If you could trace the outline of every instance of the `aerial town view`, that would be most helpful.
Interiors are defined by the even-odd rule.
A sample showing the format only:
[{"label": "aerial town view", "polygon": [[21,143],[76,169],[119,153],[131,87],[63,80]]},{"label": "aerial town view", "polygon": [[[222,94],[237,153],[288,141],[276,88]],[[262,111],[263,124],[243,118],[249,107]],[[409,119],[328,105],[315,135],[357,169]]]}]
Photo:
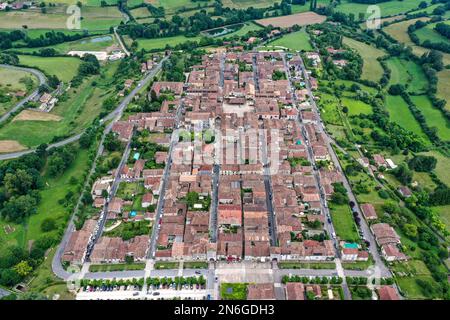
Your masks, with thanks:
[{"label": "aerial town view", "polygon": [[450,300],[450,0],[58,0],[42,1],[0,0],[0,300],[155,300],[286,300]]}]

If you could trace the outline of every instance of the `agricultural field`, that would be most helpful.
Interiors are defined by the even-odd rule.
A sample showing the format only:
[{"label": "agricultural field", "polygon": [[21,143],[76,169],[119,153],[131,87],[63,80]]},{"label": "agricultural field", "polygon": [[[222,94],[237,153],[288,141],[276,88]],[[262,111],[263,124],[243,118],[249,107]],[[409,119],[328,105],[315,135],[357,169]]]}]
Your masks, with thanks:
[{"label": "agricultural field", "polygon": [[[426,40],[428,40],[433,43],[439,42],[450,43],[450,41],[445,37],[440,34],[436,31],[434,29],[437,23],[431,23],[422,28],[419,29],[414,32],[418,37],[421,43]],[[443,22],[449,25],[450,21]]]},{"label": "agricultural field", "polygon": [[[381,17],[385,17],[395,15],[416,9],[422,0],[407,0],[403,1],[393,0],[391,1],[377,3],[377,5],[380,9]],[[367,17],[371,14],[367,12],[367,8],[369,4],[356,3],[348,0],[342,0],[341,3],[336,6],[335,11],[342,12],[348,14],[353,13],[357,20],[361,12],[365,17]]]},{"label": "agricultural field", "polygon": [[[4,12],[0,12],[0,29],[22,29],[24,25],[29,29],[40,29],[67,30],[67,23],[70,16],[66,12],[67,7],[62,5],[46,9],[48,13],[43,13],[39,10],[28,9],[28,10]],[[109,30],[110,27],[120,24],[123,18],[117,7],[92,7],[86,6],[81,9],[81,29],[85,29],[91,31],[100,31]]]},{"label": "agricultural field", "polygon": [[189,41],[197,41],[201,39],[202,38],[198,36],[196,37],[188,37],[181,35],[179,36],[178,36],[163,38],[145,39],[141,38],[136,40],[138,43],[138,50],[142,49],[150,51],[150,50],[159,49],[163,50],[167,46],[165,45],[174,46]]},{"label": "agricultural field", "polygon": [[162,7],[165,9],[165,13],[168,15],[172,14],[177,13],[178,10],[185,9],[196,9],[199,5],[202,7],[206,5],[214,4],[212,3],[214,2],[210,0],[206,1],[196,2],[189,0],[147,0],[145,1],[157,7]]},{"label": "agricultural field", "polygon": [[427,88],[428,82],[424,73],[419,65],[412,61],[407,60],[396,57],[386,60],[386,62],[388,67],[391,71],[391,76],[389,81],[389,85],[401,84],[407,87],[407,91],[414,94],[419,94],[424,92]]},{"label": "agricultural field", "polygon": [[304,13],[299,13],[286,16],[275,17],[256,20],[257,23],[264,26],[272,25],[275,27],[279,27],[286,28],[291,27],[296,24],[300,26],[308,25],[317,23],[321,23],[325,21],[326,17],[322,15],[317,14],[313,12],[302,12]]},{"label": "agricultural field", "polygon": [[438,78],[437,93],[438,97],[439,97],[446,100],[447,102],[446,109],[450,111],[450,90],[448,89],[448,85],[450,82],[450,69],[445,69],[439,72],[438,73]]},{"label": "agricultural field", "polygon": [[276,0],[222,0],[222,3],[224,7],[234,8],[239,9],[244,9],[249,7],[260,8],[264,8],[272,6],[275,2],[280,2]]},{"label": "agricultural field", "polygon": [[425,117],[427,124],[431,127],[437,127],[437,135],[444,141],[450,141],[450,123],[445,117],[440,110],[432,106],[431,102],[427,96],[411,96],[411,98],[414,103],[422,112]]},{"label": "agricultural field", "polygon": [[386,95],[386,106],[390,116],[391,121],[416,134],[424,139],[429,144],[429,140],[422,130],[419,124],[409,109],[408,106],[402,97],[398,96]]},{"label": "agricultural field", "polygon": [[0,68],[0,115],[4,114],[4,113],[10,109],[24,97],[15,97],[15,93],[21,91],[25,92],[27,96],[32,90],[36,88],[38,84],[38,80],[34,75],[24,71],[8,69],[4,68]]},{"label": "agricultural field", "polygon": [[103,36],[89,37],[74,41],[66,42],[58,44],[52,46],[35,48],[26,48],[14,49],[17,51],[26,53],[30,53],[37,52],[44,48],[53,48],[61,54],[66,54],[71,51],[105,51],[110,52],[117,49],[121,47],[117,44],[116,39],[113,35],[105,35]]},{"label": "agricultural field", "polygon": [[278,46],[287,48],[291,50],[299,51],[303,50],[308,51],[312,50],[312,47],[310,43],[310,38],[308,34],[305,29],[296,32],[290,33],[274,41],[269,43],[268,46]]},{"label": "agricultural field", "polygon": [[383,74],[383,70],[377,58],[381,57],[385,55],[384,51],[383,51],[372,46],[356,40],[350,38],[344,37],[343,42],[344,44],[357,51],[364,61],[363,66],[361,78],[364,79],[370,80],[375,82],[379,81]]},{"label": "agricultural field", "polygon": [[57,76],[60,80],[67,83],[72,80],[77,73],[78,68],[82,60],[74,57],[44,57],[25,55],[19,55],[19,63],[25,66],[38,68],[48,75],[53,75]]}]

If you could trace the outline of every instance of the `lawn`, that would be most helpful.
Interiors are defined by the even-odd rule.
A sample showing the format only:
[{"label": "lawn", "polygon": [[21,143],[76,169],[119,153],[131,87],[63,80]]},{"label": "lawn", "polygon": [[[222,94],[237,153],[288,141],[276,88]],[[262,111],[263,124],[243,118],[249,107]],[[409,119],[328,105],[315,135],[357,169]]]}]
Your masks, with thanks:
[{"label": "lawn", "polygon": [[419,124],[409,109],[408,106],[402,97],[398,96],[386,95],[386,106],[389,112],[390,118],[392,122],[396,123],[406,129],[413,132],[424,139],[425,141],[429,143],[428,139],[422,130]]},{"label": "lawn", "polygon": [[178,269],[179,267],[179,262],[175,262],[157,261],[159,262],[155,262],[154,267],[156,270],[169,269]]},{"label": "lawn", "polygon": [[368,261],[362,261],[346,262],[342,263],[342,265],[345,270],[366,270],[375,263],[372,262],[370,258]]},{"label": "lawn", "polygon": [[339,240],[344,240],[348,241],[355,242],[359,241],[360,239],[354,219],[350,209],[348,205],[336,205],[330,203],[330,211],[332,218],[333,225],[335,229],[336,235],[341,239]]},{"label": "lawn", "polygon": [[179,36],[163,38],[145,39],[142,39],[144,38],[137,39],[138,45],[138,50],[142,49],[147,50],[159,49],[164,50],[166,46],[167,45],[172,46],[189,41],[197,41],[201,39],[202,38],[198,36],[196,37],[186,37],[182,35]]},{"label": "lawn", "polygon": [[120,263],[118,264],[104,264],[90,265],[89,268],[89,272],[105,272],[115,271],[136,270],[144,270],[145,268],[145,263]]},{"label": "lawn", "polygon": [[19,55],[19,64],[31,67],[35,67],[43,71],[49,75],[55,75],[61,80],[67,83],[72,80],[77,73],[79,65],[81,64],[81,60],[77,58],[73,57],[42,57],[26,55]]},{"label": "lawn", "polygon": [[396,281],[399,286],[401,290],[405,295],[407,299],[411,300],[424,299],[426,298],[423,294],[420,287],[419,286],[416,281],[416,279],[420,279],[425,280],[431,282],[435,286],[437,285],[431,276],[416,276],[414,277],[407,277],[397,278]]},{"label": "lawn", "polygon": [[200,261],[186,261],[185,263],[184,261],[183,268],[186,269],[207,269],[208,267],[208,262]]},{"label": "lawn", "polygon": [[235,31],[224,35],[217,38],[219,38],[238,37],[244,36],[245,35],[251,31],[254,31],[262,29],[260,26],[252,22],[247,22],[249,23],[246,23],[239,29]]},{"label": "lawn", "polygon": [[407,87],[407,91],[415,94],[422,93],[427,89],[428,83],[427,79],[420,66],[414,62],[396,57],[395,58],[391,58],[386,61],[388,67],[391,71],[391,77],[388,85],[401,84]]},{"label": "lawn", "polygon": [[361,78],[377,82],[379,81],[383,74],[383,70],[377,58],[385,55],[384,51],[383,51],[372,46],[356,40],[350,38],[344,37],[343,39],[343,43],[353,49],[357,51],[364,61],[363,66]]},{"label": "lawn", "polygon": [[411,96],[411,98],[414,103],[422,112],[426,119],[426,123],[431,127],[437,127],[437,136],[444,141],[450,141],[450,121],[446,119],[442,112],[438,109],[432,106],[431,102],[427,96],[424,95],[420,96]]},{"label": "lawn", "polygon": [[335,263],[333,262],[329,262],[319,263],[321,262],[313,263],[300,262],[286,261],[282,261],[278,262],[279,269],[335,269],[336,267]]},{"label": "lawn", "polygon": [[249,284],[243,283],[222,283],[220,286],[220,295],[222,300],[245,300],[247,297],[247,285]]},{"label": "lawn", "polygon": [[341,97],[341,102],[342,106],[346,106],[348,109],[348,114],[349,116],[354,115],[358,115],[363,114],[368,115],[372,114],[372,107],[364,102],[360,100],[357,100],[351,97],[345,96]]},{"label": "lawn", "polygon": [[304,28],[301,30],[296,32],[290,33],[268,44],[274,46],[279,46],[287,48],[291,50],[301,51],[299,50],[309,51],[313,49],[311,45],[309,36]]}]

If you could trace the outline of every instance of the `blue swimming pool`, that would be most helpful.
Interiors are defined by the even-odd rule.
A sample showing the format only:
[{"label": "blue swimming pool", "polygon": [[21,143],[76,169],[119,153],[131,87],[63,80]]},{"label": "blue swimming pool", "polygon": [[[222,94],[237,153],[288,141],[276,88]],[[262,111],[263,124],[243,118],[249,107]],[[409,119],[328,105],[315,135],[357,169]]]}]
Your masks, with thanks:
[{"label": "blue swimming pool", "polygon": [[359,245],[356,243],[345,243],[343,247],[346,248],[351,249],[355,249],[359,248]]}]

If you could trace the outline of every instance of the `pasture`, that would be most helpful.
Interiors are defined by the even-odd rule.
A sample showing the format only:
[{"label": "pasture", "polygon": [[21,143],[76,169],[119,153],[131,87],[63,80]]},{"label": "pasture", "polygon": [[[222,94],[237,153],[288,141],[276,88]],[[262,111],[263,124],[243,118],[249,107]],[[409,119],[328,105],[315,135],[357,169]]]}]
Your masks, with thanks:
[{"label": "pasture", "polygon": [[52,75],[56,75],[61,81],[68,82],[72,80],[77,73],[81,60],[77,58],[67,57],[44,57],[24,55],[19,55],[19,64],[31,67],[35,67],[43,71],[47,74]]},{"label": "pasture", "polygon": [[302,30],[284,35],[284,36],[269,43],[268,45],[285,47],[291,50],[300,51],[302,50],[307,51],[311,51],[312,47],[310,43],[310,38],[308,34],[304,28]]},{"label": "pasture", "polygon": [[346,96],[341,97],[341,102],[342,106],[346,106],[348,109],[348,116],[364,114],[369,115],[367,114],[372,114],[372,107],[362,101],[354,99],[354,98]]},{"label": "pasture", "polygon": [[[402,1],[396,0],[378,3],[376,4],[380,9],[381,17],[385,17],[400,14],[418,8],[418,6],[422,0],[406,0]],[[335,11],[340,12],[347,14],[353,13],[357,20],[360,13],[367,17],[371,14],[367,10],[369,4],[356,3],[348,0],[342,0],[341,3],[336,6]]]},{"label": "pasture", "polygon": [[384,51],[383,51],[372,46],[356,40],[350,38],[344,37],[343,39],[343,43],[353,49],[356,50],[363,60],[363,65],[361,78],[364,79],[370,80],[375,82],[379,81],[383,74],[383,70],[377,58],[381,57],[385,55]]},{"label": "pasture", "polygon": [[28,94],[32,90],[37,87],[38,81],[35,76],[29,73],[24,71],[8,69],[4,68],[0,68],[0,97],[12,97],[0,101],[0,115],[4,113],[14,106],[18,102],[24,98],[20,97],[15,97],[14,94],[19,91],[23,91]]},{"label": "pasture", "polygon": [[402,97],[398,96],[386,95],[386,106],[390,116],[390,120],[395,123],[396,123],[405,129],[410,131],[416,134],[424,139],[429,144],[429,140],[422,130],[419,124],[409,109],[408,106]]},{"label": "pasture", "polygon": [[425,117],[428,126],[437,128],[437,136],[444,141],[450,141],[450,123],[445,117],[440,110],[432,106],[431,102],[427,96],[423,95],[421,96],[411,96],[411,98],[414,103],[421,111]]},{"label": "pasture", "polygon": [[[436,25],[436,23],[431,23],[422,28],[419,29],[414,32],[418,37],[421,43],[426,40],[428,40],[433,43],[441,42],[446,43],[450,43],[449,39],[448,39],[440,34],[436,31],[435,32],[434,28]],[[448,21],[444,23],[448,23]]]},{"label": "pasture", "polygon": [[189,37],[189,38],[182,35],[179,36],[162,38],[146,39],[141,38],[136,40],[138,43],[138,50],[142,49],[147,50],[159,49],[163,50],[167,46],[165,45],[175,46],[175,45],[189,41],[197,41],[201,39],[202,38],[198,36],[196,37]]},{"label": "pasture", "polygon": [[441,180],[443,182],[448,186],[450,187],[450,174],[449,176],[450,168],[450,162],[448,158],[448,157],[437,151],[430,151],[428,152],[424,152],[419,154],[436,157],[435,158],[437,159],[437,164],[435,170],[434,170],[437,175]]},{"label": "pasture", "polygon": [[445,99],[447,102],[446,109],[450,111],[450,91],[448,87],[448,85],[450,82],[450,69],[445,69],[437,73],[438,77],[437,93],[438,97]]},{"label": "pasture", "polygon": [[199,4],[203,7],[204,6],[208,4],[213,4],[213,1],[210,0],[206,1],[196,2],[189,0],[145,0],[145,2],[149,3],[157,7],[162,7],[165,9],[165,13],[169,15],[172,14],[177,13],[178,10],[183,9],[193,9],[197,8]]},{"label": "pasture", "polygon": [[412,61],[395,57],[387,60],[386,61],[388,67],[391,71],[391,77],[389,81],[389,85],[401,84],[407,87],[407,91],[412,93],[419,94],[424,92],[427,88],[428,82],[424,73],[419,65]]},{"label": "pasture", "polygon": [[249,7],[260,8],[265,8],[271,6],[275,3],[280,1],[274,0],[222,0],[223,7],[226,7],[240,9],[244,9]]},{"label": "pasture", "polygon": [[317,14],[313,12],[302,12],[304,13],[299,13],[286,16],[275,17],[256,20],[257,23],[264,26],[272,25],[275,27],[279,27],[286,28],[291,27],[296,24],[300,26],[308,25],[312,24],[321,23],[325,21],[326,17],[322,15]]}]

